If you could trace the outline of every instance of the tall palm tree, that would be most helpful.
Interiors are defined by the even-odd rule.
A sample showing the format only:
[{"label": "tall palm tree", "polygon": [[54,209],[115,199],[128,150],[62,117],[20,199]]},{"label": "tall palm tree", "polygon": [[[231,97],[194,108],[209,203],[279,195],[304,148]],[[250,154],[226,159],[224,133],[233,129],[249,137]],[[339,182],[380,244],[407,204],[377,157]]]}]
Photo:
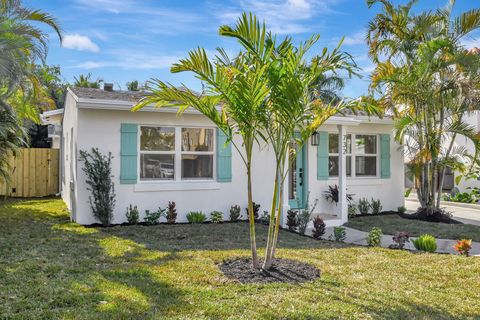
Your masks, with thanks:
[{"label": "tall palm tree", "polygon": [[[385,108],[391,109],[396,117],[396,138],[404,144],[405,151],[411,160],[410,167],[416,179],[416,189],[423,213],[427,216],[440,212],[440,201],[444,174],[447,167],[463,169],[466,158],[474,159],[480,147],[480,143],[472,127],[465,123],[464,117],[478,108],[478,87],[479,57],[468,52],[461,45],[461,39],[480,27],[480,9],[475,9],[462,13],[457,18],[452,16],[455,1],[451,0],[447,7],[433,11],[424,12],[416,15],[411,10],[416,1],[411,1],[406,5],[393,6],[389,0],[368,0],[369,7],[379,2],[383,10],[370,22],[367,37],[370,55],[377,64],[372,76],[371,88],[380,94],[380,103]],[[473,156],[463,148],[454,148],[454,141],[460,135],[471,141],[476,149]]]},{"label": "tall palm tree", "polygon": [[[252,262],[254,269],[259,267],[256,245],[254,213],[252,189],[252,158],[254,145],[262,139],[262,134],[259,130],[264,116],[264,107],[269,91],[267,84],[268,76],[268,65],[264,63],[270,54],[273,46],[265,44],[266,30],[265,25],[260,23],[254,15],[243,14],[237,21],[233,28],[225,26],[220,27],[220,35],[241,34],[255,50],[251,52],[242,51],[232,59],[226,53],[223,49],[217,49],[217,54],[211,61],[203,48],[190,51],[187,58],[182,59],[171,67],[171,72],[192,72],[204,85],[204,90],[199,94],[185,87],[179,88],[159,80],[149,82],[150,93],[133,108],[137,110],[151,103],[159,107],[178,106],[180,114],[190,107],[197,110],[218,126],[224,133],[239,153],[246,168],[247,178],[247,191]],[[237,135],[241,136],[242,142],[233,138]]]}]

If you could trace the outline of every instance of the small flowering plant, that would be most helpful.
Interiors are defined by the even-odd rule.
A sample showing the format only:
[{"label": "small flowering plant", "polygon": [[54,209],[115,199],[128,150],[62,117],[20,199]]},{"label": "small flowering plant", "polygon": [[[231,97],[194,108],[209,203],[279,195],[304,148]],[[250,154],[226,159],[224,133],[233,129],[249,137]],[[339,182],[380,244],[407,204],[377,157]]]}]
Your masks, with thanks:
[{"label": "small flowering plant", "polygon": [[456,251],[461,255],[469,256],[469,251],[471,250],[472,246],[472,239],[460,239],[462,240],[457,240],[457,242],[453,247],[455,251]]}]

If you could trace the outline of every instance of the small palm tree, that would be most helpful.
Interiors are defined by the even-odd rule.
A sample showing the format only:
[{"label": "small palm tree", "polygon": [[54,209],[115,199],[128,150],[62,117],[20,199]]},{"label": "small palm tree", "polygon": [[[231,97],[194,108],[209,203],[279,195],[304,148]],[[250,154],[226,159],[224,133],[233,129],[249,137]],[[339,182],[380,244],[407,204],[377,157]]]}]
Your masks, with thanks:
[{"label": "small palm tree", "polygon": [[89,73],[86,75],[80,74],[78,77],[74,77],[74,86],[77,87],[90,88],[94,88],[98,89],[100,87],[100,83],[99,80],[92,81],[91,78],[92,77],[90,73]]}]

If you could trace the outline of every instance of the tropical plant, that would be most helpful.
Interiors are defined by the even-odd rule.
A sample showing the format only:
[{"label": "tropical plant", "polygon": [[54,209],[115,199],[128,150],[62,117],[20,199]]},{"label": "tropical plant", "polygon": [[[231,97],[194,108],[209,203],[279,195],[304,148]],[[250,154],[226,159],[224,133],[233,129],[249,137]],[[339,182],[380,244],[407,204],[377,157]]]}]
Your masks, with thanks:
[{"label": "tropical plant", "polygon": [[339,242],[344,242],[346,238],[346,230],[344,227],[340,227],[340,226],[338,227],[334,227],[333,231],[333,235],[330,235],[329,239],[332,240]]},{"label": "tropical plant", "polygon": [[229,211],[230,215],[229,214],[230,221],[234,222],[239,220],[239,219],[241,215],[241,210],[240,206],[236,205],[232,205]]},{"label": "tropical plant", "polygon": [[[409,160],[409,171],[414,179],[416,192],[421,206],[415,216],[420,219],[433,220],[430,216],[443,215],[440,204],[446,168],[466,173],[468,164],[475,164],[480,145],[480,141],[475,129],[464,120],[480,108],[480,93],[478,89],[479,77],[480,55],[465,49],[462,44],[462,40],[480,27],[480,9],[473,9],[453,16],[455,1],[450,1],[448,5],[435,11],[428,11],[415,14],[412,8],[416,1],[409,1],[408,4],[395,6],[388,0],[368,0],[369,7],[379,2],[383,10],[370,21],[367,37],[369,53],[376,64],[372,77],[371,87],[379,97],[378,103],[386,110],[390,110],[395,119],[395,139],[403,145],[406,156]],[[474,146],[474,154],[470,154],[465,147],[455,146],[456,139],[461,137]]]},{"label": "tropical plant", "polygon": [[320,216],[316,216],[313,220],[313,229],[312,234],[315,239],[320,239],[325,233],[326,226],[324,221],[323,220]]},{"label": "tropical plant", "polygon": [[89,197],[89,201],[94,217],[100,221],[105,226],[109,225],[113,217],[113,211],[115,203],[115,195],[112,171],[112,154],[104,155],[100,152],[98,148],[92,148],[90,152],[83,150],[80,151],[80,159],[83,163],[83,167],[82,169],[86,175],[86,183],[88,186],[87,190],[88,190],[93,194]]},{"label": "tropical plant", "polygon": [[[11,157],[17,155],[21,146],[26,146],[26,141],[27,135],[25,131],[19,123],[14,110],[6,106],[4,108],[0,107],[0,181],[4,181],[8,184],[11,180],[11,170],[10,161]],[[2,102],[0,99],[0,105]]]},{"label": "tropical plant", "polygon": [[298,219],[298,212],[297,210],[289,209],[287,212],[287,224],[289,231],[296,231],[297,228],[299,224]]},{"label": "tropical plant", "polygon": [[419,238],[413,240],[412,242],[415,248],[418,250],[432,253],[436,251],[437,250],[437,246],[435,237],[431,235],[425,234],[418,237]]},{"label": "tropical plant", "polygon": [[264,210],[262,216],[260,218],[261,223],[265,225],[268,225],[269,223],[269,212]]},{"label": "tropical plant", "polygon": [[470,187],[466,189],[472,190],[469,192],[459,192],[443,195],[443,199],[447,201],[457,202],[468,203],[478,203],[480,200],[480,188],[476,187]]},{"label": "tropical plant", "polygon": [[377,215],[381,213],[383,207],[382,207],[380,199],[375,200],[372,198],[370,205],[370,206],[372,210],[372,214]]},{"label": "tropical plant", "polygon": [[454,250],[458,252],[461,255],[469,256],[469,253],[472,247],[472,239],[460,239],[462,240],[457,240],[457,243],[453,246]]},{"label": "tropical plant", "polygon": [[223,221],[223,212],[217,211],[212,211],[210,214],[210,221],[213,223],[222,223]]},{"label": "tropical plant", "polygon": [[127,82],[126,85],[128,91],[139,91],[140,89],[139,82],[136,80],[132,80],[134,81]]},{"label": "tropical plant", "polygon": [[[253,203],[253,216],[255,220],[258,220],[259,216],[260,209],[261,205],[254,202]],[[246,211],[247,216],[249,216],[249,209],[247,206]]]},{"label": "tropical plant", "polygon": [[390,246],[391,248],[398,249],[403,249],[406,243],[410,242],[409,241],[410,234],[407,232],[396,232],[394,236],[392,238],[395,243],[394,245]]},{"label": "tropical plant", "polygon": [[360,214],[365,215],[367,215],[369,212],[371,208],[371,205],[367,198],[361,198],[360,200],[359,198],[358,206],[357,206],[360,213]]},{"label": "tropical plant", "polygon": [[318,199],[316,199],[313,205],[309,206],[308,201],[309,195],[307,198],[306,208],[302,210],[301,211],[298,215],[298,230],[300,234],[304,235],[306,231],[308,224],[311,220],[311,217],[317,205],[318,201]]},{"label": "tropical plant", "polygon": [[100,82],[97,78],[97,80],[91,80],[91,74],[89,73],[86,75],[81,74],[77,77],[74,77],[74,86],[77,87],[90,88],[94,88],[98,89],[100,86]]},{"label": "tropical plant", "polygon": [[400,214],[405,214],[407,210],[408,209],[404,206],[401,206],[397,207],[397,212]]},{"label": "tropical plant", "polygon": [[132,225],[135,225],[139,223],[139,212],[137,206],[128,205],[126,213],[127,222]]},{"label": "tropical plant", "polygon": [[174,224],[176,221],[177,216],[176,203],[173,201],[169,201],[167,208],[166,219],[167,219],[167,223],[172,224]]},{"label": "tropical plant", "polygon": [[[185,72],[191,72],[202,82],[204,90],[200,94],[188,88],[180,88],[160,80],[148,81],[147,86],[149,93],[134,106],[133,110],[138,110],[147,105],[153,104],[157,107],[179,107],[179,113],[183,113],[188,108],[194,108],[213,122],[227,136],[227,141],[233,145],[238,152],[246,168],[248,211],[252,265],[255,269],[259,267],[255,234],[255,222],[252,189],[252,158],[254,144],[262,138],[258,133],[265,108],[265,102],[269,94],[268,81],[268,65],[264,62],[271,56],[272,46],[265,46],[266,33],[265,26],[261,26],[256,16],[244,14],[238,19],[234,28],[223,26],[218,30],[221,36],[235,37],[240,45],[251,44],[262,53],[258,56],[242,49],[232,60],[222,48],[217,49],[217,54],[213,59],[209,58],[205,49],[201,48],[190,51],[187,58],[182,59],[171,67],[172,73]],[[233,139],[233,135],[240,135],[243,140],[239,143]],[[221,105],[221,110],[216,108]]]},{"label": "tropical plant", "polygon": [[206,221],[206,217],[204,213],[200,211],[190,211],[186,216],[189,223],[193,224],[197,224],[202,223]]},{"label": "tropical plant", "polygon": [[367,243],[369,246],[376,247],[380,246],[383,234],[380,228],[376,227],[373,227],[367,236]]},{"label": "tropical plant", "polygon": [[356,216],[357,212],[357,206],[353,203],[349,203],[348,206],[348,217],[350,218],[354,218]]},{"label": "tropical plant", "polygon": [[158,210],[155,211],[145,210],[145,214],[144,221],[146,225],[154,225],[158,224],[161,217],[164,216],[165,216],[167,210],[163,208],[159,207]]},{"label": "tropical plant", "polygon": [[[339,200],[339,193],[338,184],[337,186],[336,184],[332,186],[330,184],[327,191],[324,191],[324,198],[332,203],[338,204]],[[346,197],[348,202],[354,201],[353,200],[353,194],[347,194]]]}]

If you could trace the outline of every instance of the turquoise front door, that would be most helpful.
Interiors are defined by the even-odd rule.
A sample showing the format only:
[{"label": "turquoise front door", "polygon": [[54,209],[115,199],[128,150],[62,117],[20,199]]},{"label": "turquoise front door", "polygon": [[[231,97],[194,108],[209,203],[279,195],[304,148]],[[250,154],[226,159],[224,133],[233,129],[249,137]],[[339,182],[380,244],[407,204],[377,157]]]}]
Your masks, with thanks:
[{"label": "turquoise front door", "polygon": [[289,202],[290,208],[295,209],[302,209],[306,207],[308,189],[307,191],[307,178],[306,151],[306,147],[304,146],[299,150],[297,150],[297,154],[295,159],[289,158],[289,173],[288,186]]}]

